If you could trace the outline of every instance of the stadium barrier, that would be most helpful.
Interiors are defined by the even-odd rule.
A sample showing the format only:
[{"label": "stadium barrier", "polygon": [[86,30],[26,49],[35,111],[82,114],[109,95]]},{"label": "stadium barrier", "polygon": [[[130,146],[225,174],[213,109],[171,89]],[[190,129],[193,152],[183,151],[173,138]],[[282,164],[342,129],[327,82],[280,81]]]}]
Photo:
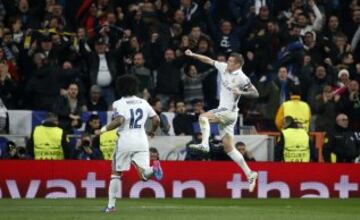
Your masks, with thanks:
[{"label": "stadium barrier", "polygon": [[[221,197],[237,199],[246,197],[267,198],[271,197],[290,198],[341,198],[360,197],[359,185],[360,181],[360,164],[295,163],[270,163],[266,162],[250,163],[250,167],[259,172],[258,186],[253,193],[248,193],[248,184],[243,174],[237,166],[231,162],[166,162],[162,163],[165,175],[163,180],[159,182],[152,180],[145,182],[139,181],[135,170],[125,173],[122,179],[118,197],[124,197],[137,198],[141,197],[172,198],[194,197],[199,198]],[[0,198],[71,198],[84,197],[89,198],[106,197],[110,173],[110,162],[104,161],[0,161]]]},{"label": "stadium barrier", "polygon": [[[187,152],[186,147],[187,143],[192,140],[192,136],[156,136],[149,140],[150,146],[154,147],[158,150],[159,154],[161,160],[184,160]],[[234,138],[235,141],[241,141],[245,143],[248,151],[252,154],[257,161],[272,161],[274,152],[273,138],[266,135],[235,135]],[[2,143],[1,138],[6,138],[7,140],[11,140],[15,142],[17,146],[26,146],[27,136],[19,135],[2,135],[0,139],[0,156],[2,147],[6,143]],[[69,135],[67,136],[70,141],[70,146],[75,146],[76,142],[82,135]]]}]

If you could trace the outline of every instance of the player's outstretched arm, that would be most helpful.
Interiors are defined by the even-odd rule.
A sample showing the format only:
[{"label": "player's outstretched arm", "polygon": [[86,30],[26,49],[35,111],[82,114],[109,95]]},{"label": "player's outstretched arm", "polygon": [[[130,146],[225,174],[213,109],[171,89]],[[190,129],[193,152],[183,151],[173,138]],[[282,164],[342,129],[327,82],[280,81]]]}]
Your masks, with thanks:
[{"label": "player's outstretched arm", "polygon": [[117,128],[122,125],[124,121],[124,117],[123,116],[119,116],[115,118],[109,123],[109,124],[102,127],[99,133],[99,135],[108,131],[110,131]]},{"label": "player's outstretched arm", "polygon": [[257,98],[259,97],[259,93],[255,86],[251,84],[251,86],[246,90],[247,91],[241,90],[238,88],[237,87],[233,89],[233,93],[236,95],[240,95],[245,97],[248,98]]},{"label": "player's outstretched arm", "polygon": [[186,55],[190,57],[200,61],[201,62],[211,65],[214,65],[214,60],[206,56],[200,54],[194,53],[189,49],[188,48],[185,52],[185,56]]}]

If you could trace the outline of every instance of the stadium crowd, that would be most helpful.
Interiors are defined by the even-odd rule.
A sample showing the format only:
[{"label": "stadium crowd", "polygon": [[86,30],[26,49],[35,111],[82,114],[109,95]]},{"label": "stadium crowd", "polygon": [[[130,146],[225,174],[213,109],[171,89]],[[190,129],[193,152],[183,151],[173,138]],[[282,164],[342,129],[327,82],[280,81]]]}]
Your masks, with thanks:
[{"label": "stadium crowd", "polygon": [[[310,131],[325,131],[332,144],[340,132],[345,137],[344,143],[357,135],[360,140],[360,98],[359,94],[360,72],[360,0],[294,0],[290,1],[270,0],[116,0],[41,0],[37,1],[23,0],[0,0],[0,130],[7,130],[7,110],[18,109],[41,110],[52,112],[58,116],[59,126],[69,134],[82,125],[81,114],[86,111],[111,111],[111,103],[118,98],[115,87],[116,78],[125,74],[134,74],[140,81],[140,96],[146,98],[163,120],[159,130],[159,135],[167,135],[171,123],[176,135],[194,135],[192,123],[197,121],[200,113],[217,107],[219,95],[219,75],[213,67],[185,57],[184,52],[186,48],[223,62],[231,52],[241,52],[245,59],[244,71],[259,91],[261,97],[256,100],[240,99],[240,110],[244,117],[245,124],[255,125],[258,130],[275,131],[282,126],[277,119],[284,103],[294,96],[308,104],[310,110],[308,114]],[[92,133],[97,125],[93,117],[87,123],[87,132]],[[176,116],[170,124],[162,112],[174,112]],[[328,146],[326,153],[338,152],[335,146]],[[348,120],[348,125],[341,124],[340,120]],[[350,161],[356,157],[353,152]]]}]

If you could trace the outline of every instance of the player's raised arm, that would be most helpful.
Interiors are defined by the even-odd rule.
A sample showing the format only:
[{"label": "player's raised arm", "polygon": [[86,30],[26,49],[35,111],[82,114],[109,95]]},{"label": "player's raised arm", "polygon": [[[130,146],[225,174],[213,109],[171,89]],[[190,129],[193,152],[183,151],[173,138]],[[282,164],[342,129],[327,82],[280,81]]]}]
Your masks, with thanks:
[{"label": "player's raised arm", "polygon": [[251,84],[248,86],[249,87],[243,90],[240,90],[240,89],[236,87],[237,88],[233,88],[233,92],[235,95],[239,95],[243,96],[247,98],[257,98],[259,97],[259,93],[255,86],[252,84]]},{"label": "player's raised arm", "polygon": [[214,60],[206,56],[200,54],[194,53],[189,49],[188,48],[185,52],[185,56],[186,55],[190,57],[200,61],[201,62],[211,65],[214,65]]}]

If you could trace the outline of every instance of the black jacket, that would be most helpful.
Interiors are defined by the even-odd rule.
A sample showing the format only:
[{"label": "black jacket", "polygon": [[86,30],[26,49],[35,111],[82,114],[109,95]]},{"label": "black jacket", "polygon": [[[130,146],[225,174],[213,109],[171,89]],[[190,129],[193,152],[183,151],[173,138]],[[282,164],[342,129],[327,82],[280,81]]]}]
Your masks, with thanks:
[{"label": "black jacket", "polygon": [[156,86],[156,93],[158,94],[171,95],[178,97],[180,97],[182,93],[181,89],[182,85],[181,74],[179,69],[174,62],[165,62],[157,69]]},{"label": "black jacket", "polygon": [[[93,53],[88,54],[88,62],[90,75],[90,79],[91,85],[95,85],[96,83],[99,70],[99,60],[100,62],[99,55],[95,52],[91,52]],[[114,83],[118,74],[117,72],[116,65],[115,57],[113,53],[109,52],[105,54],[106,59],[108,68],[112,77],[112,83]]]},{"label": "black jacket", "polygon": [[337,157],[337,162],[353,162],[353,161],[357,155],[356,140],[354,133],[347,128],[343,128],[337,125],[336,124],[334,131],[327,133],[326,136],[324,148],[323,152],[324,160],[327,162],[331,162],[331,153],[334,153]]},{"label": "black jacket", "polygon": [[[71,124],[72,119],[68,116],[72,113],[72,114],[81,116],[82,110],[82,106],[84,105],[82,101],[78,99],[77,105],[75,111],[73,112],[71,112],[70,105],[67,97],[63,96],[59,96],[56,101],[53,107],[53,111],[59,118],[59,127],[60,127],[68,131],[70,131],[72,127]],[[79,125],[75,128],[77,128],[81,127],[81,123],[79,123]]]},{"label": "black jacket", "polygon": [[193,120],[191,116],[185,113],[183,114],[178,114],[174,117],[173,121],[174,131],[176,135],[184,134],[187,135],[192,135],[193,133]]},{"label": "black jacket", "polygon": [[9,78],[7,78],[3,81],[0,81],[0,98],[3,102],[7,109],[13,109],[15,106],[15,97],[16,87],[14,81]]},{"label": "black jacket", "polygon": [[59,92],[55,76],[50,66],[44,66],[36,71],[27,84],[25,91],[25,93],[27,96],[26,100],[28,107],[32,110],[42,110],[51,111],[54,101],[59,94]]}]

